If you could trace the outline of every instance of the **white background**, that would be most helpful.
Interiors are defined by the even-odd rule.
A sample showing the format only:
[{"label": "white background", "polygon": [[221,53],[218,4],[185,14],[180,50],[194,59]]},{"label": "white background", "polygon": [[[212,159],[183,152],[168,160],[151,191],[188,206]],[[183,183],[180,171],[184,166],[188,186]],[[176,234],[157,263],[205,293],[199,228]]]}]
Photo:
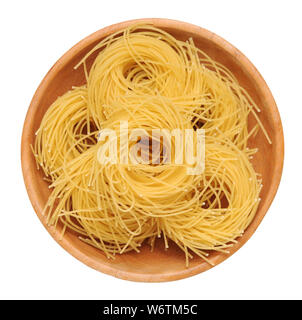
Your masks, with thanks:
[{"label": "white background", "polygon": [[[124,1],[53,1],[0,1],[0,87],[1,171],[0,194],[1,199],[0,214],[0,299],[46,299],[156,299],[255,299],[302,298],[302,253],[301,166],[302,88],[301,1],[202,1],[181,0]],[[116,279],[89,268],[65,252],[47,233],[35,215],[26,193],[21,172],[20,155],[21,132],[26,112],[36,88],[48,70],[64,52],[84,37],[101,28],[131,18],[158,17],[182,20],[204,27],[218,34],[233,44],[253,62],[269,85],[277,103],[283,123],[285,136],[285,164],[281,184],[276,197],[261,225],[248,243],[229,259],[207,272],[187,279],[168,283],[137,283]]]}]

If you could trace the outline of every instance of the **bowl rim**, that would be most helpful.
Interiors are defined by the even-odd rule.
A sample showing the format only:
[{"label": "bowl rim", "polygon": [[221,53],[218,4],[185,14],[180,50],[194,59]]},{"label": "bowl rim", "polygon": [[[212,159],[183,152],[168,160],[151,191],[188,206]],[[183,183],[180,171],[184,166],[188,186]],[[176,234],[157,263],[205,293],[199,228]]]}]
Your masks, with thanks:
[{"label": "bowl rim", "polygon": [[48,227],[42,214],[43,210],[34,189],[31,185],[31,182],[34,178],[30,160],[32,154],[26,146],[27,140],[31,133],[29,132],[34,119],[33,115],[38,106],[40,98],[43,96],[46,86],[69,60],[72,57],[90,44],[132,24],[140,22],[152,23],[160,28],[172,28],[198,34],[226,50],[229,54],[234,55],[239,62],[249,73],[260,87],[266,98],[267,104],[273,117],[274,124],[278,129],[278,138],[276,141],[279,156],[274,167],[273,176],[268,194],[263,204],[261,212],[258,210],[251,224],[243,235],[238,244],[232,247],[229,255],[216,255],[213,260],[215,266],[228,258],[246,243],[250,238],[258,227],[268,210],[276,194],[281,179],[284,159],[284,135],[281,120],[277,106],[270,90],[264,79],[256,68],[248,58],[235,47],[223,38],[208,30],[198,26],[185,22],[176,20],[161,18],[143,18],[124,21],[103,28],[87,36],[76,44],[58,59],[56,63],[52,66],[43,79],[37,89],[32,99],[25,118],[22,134],[21,145],[21,161],[23,177],[27,192],[32,205],[36,214],[46,229],[58,244],[74,257],[90,267],[94,269],[121,279],[142,282],[160,282],[177,280],[189,277],[205,271],[213,267],[208,264],[202,264],[184,269],[185,270],[162,274],[161,273],[149,274],[117,270],[114,266],[110,266],[97,262],[85,254],[66,240],[61,240],[58,232],[55,232],[54,227]]}]

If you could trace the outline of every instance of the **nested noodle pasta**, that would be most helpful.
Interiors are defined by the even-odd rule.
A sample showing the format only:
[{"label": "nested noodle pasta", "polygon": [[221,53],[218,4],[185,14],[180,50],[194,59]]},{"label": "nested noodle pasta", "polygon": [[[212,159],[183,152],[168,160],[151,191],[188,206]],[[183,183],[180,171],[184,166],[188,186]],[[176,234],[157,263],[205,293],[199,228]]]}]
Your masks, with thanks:
[{"label": "nested noodle pasta", "polygon": [[[249,158],[258,150],[247,148],[248,139],[261,128],[270,143],[269,138],[257,115],[259,108],[229,70],[212,59],[194,45],[193,39],[179,41],[166,32],[150,25],[134,25],[103,40],[83,58],[76,67],[84,65],[87,81],[85,86],[72,89],[54,102],[45,115],[38,130],[34,148],[35,157],[50,181],[51,195],[45,208],[48,223],[52,225],[63,224],[63,234],[67,228],[74,230],[82,240],[102,250],[109,258],[131,250],[139,251],[140,246],[147,240],[153,248],[156,239],[161,236],[167,249],[171,240],[184,251],[187,265],[193,253],[208,261],[207,257],[212,250],[226,252],[252,221],[258,207],[261,184],[260,176],[255,173]],[[176,151],[176,139],[172,138],[168,145],[171,155],[171,162],[165,162],[162,147],[159,162],[155,164],[148,162],[139,163],[121,162],[121,140],[125,136],[120,127],[121,122],[127,122],[127,130],[142,129],[148,134],[143,142],[148,144],[154,129],[179,130],[183,132],[189,129],[196,131],[202,128],[205,133],[205,170],[198,174],[188,174],[188,168],[192,164],[172,162],[180,155]],[[108,145],[110,139],[96,140],[97,132],[110,129],[117,138],[117,157],[115,162],[100,162],[100,150]],[[97,51],[97,57],[88,73],[85,63],[86,59]],[[248,129],[248,115],[256,117],[256,126]],[[129,151],[137,141],[131,139],[125,148]]]},{"label": "nested noodle pasta", "polygon": [[42,167],[46,176],[53,180],[57,178],[62,171],[61,168],[65,162],[71,160],[89,148],[91,144],[95,144],[96,130],[92,120],[89,115],[87,108],[87,88],[84,86],[72,89],[56,100],[47,111],[43,118],[39,128],[36,133],[35,146],[34,153],[40,167]]}]

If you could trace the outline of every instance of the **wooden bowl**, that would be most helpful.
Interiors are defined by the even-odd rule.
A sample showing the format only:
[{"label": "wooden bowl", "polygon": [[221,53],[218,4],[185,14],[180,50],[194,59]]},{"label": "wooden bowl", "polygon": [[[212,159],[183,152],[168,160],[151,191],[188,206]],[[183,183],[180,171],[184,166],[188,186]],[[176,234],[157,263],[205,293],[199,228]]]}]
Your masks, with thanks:
[{"label": "wooden bowl", "polygon": [[[210,254],[210,260],[216,265],[224,260],[239,249],[252,235],[265,215],[276,193],[281,177],[284,154],[284,146],[282,126],[276,104],[266,83],[254,66],[244,55],[229,43],[215,34],[202,28],[187,23],[165,19],[143,19],[124,22],[107,27],[96,32],[81,41],[60,58],[47,74],[36,91],[29,108],[24,125],[21,151],[23,175],[28,194],[35,211],[48,232],[62,247],[76,258],[92,268],[119,278],[136,281],[154,282],[169,281],[188,277],[208,270],[212,266],[197,257],[190,261],[189,268],[185,267],[184,255],[177,247],[172,245],[167,251],[164,250],[162,244],[158,243],[154,251],[150,253],[150,246],[144,245],[140,253],[132,252],[116,256],[116,260],[108,260],[102,252],[80,241],[74,233],[67,231],[61,241],[60,238],[61,225],[56,229],[45,224],[45,219],[42,215],[42,211],[50,193],[48,185],[43,179],[42,170],[37,170],[35,160],[30,147],[34,142],[36,131],[39,127],[41,120],[47,109],[57,97],[61,95],[75,85],[81,85],[85,83],[84,73],[81,68],[74,71],[74,67],[86,53],[105,37],[138,21],[151,22],[156,26],[167,31],[180,40],[185,40],[192,36],[195,44],[215,60],[221,63],[230,69],[262,110],[259,116],[263,124],[267,130],[273,143],[269,146],[262,132],[258,134],[255,139],[250,141],[250,145],[259,147],[259,151],[253,159],[253,163],[256,171],[262,174],[263,184],[261,195],[262,200],[254,219],[243,235],[230,250],[230,254],[214,253]],[[88,67],[93,62],[95,55],[88,60]]]}]

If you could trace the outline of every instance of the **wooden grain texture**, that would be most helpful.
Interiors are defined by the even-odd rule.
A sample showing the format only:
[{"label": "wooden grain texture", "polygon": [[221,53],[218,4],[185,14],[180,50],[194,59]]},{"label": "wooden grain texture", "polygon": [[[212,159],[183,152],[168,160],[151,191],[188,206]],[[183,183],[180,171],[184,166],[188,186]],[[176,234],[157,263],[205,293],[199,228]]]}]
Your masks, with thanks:
[{"label": "wooden grain texture", "polygon": [[[67,231],[63,239],[59,240],[61,225],[56,229],[45,224],[45,219],[42,215],[42,211],[50,193],[48,185],[43,179],[42,170],[37,170],[35,160],[29,145],[34,143],[35,133],[39,126],[42,118],[48,108],[56,98],[64,93],[73,86],[84,84],[85,80],[82,68],[75,70],[73,68],[87,52],[105,37],[138,21],[148,22],[167,31],[179,39],[184,40],[193,37],[195,44],[210,56],[230,69],[262,110],[259,116],[274,143],[270,146],[261,132],[256,138],[250,141],[250,146],[257,146],[259,151],[253,160],[255,170],[262,174],[264,186],[261,193],[262,200],[254,219],[244,234],[230,250],[230,254],[212,253],[209,259],[216,265],[223,261],[239,249],[253,234],[266,213],[276,193],[281,178],[284,154],[284,141],[281,120],[275,102],[269,89],[263,78],[253,65],[244,55],[228,42],[215,34],[202,28],[183,22],[165,19],[139,19],[120,23],[107,27],[96,32],[81,41],[60,58],[47,74],[36,91],[28,110],[23,129],[21,152],[22,168],[25,183],[30,200],[37,215],[49,233],[62,247],[76,258],[92,268],[119,278],[135,281],[158,282],[175,280],[191,276],[207,270],[212,267],[198,257],[191,260],[189,268],[185,268],[184,255],[174,244],[166,252],[159,241],[153,253],[146,244],[139,253],[132,252],[117,256],[115,260],[108,260],[102,252],[80,241],[74,232]],[[95,55],[89,58],[88,65],[92,63]]]}]

